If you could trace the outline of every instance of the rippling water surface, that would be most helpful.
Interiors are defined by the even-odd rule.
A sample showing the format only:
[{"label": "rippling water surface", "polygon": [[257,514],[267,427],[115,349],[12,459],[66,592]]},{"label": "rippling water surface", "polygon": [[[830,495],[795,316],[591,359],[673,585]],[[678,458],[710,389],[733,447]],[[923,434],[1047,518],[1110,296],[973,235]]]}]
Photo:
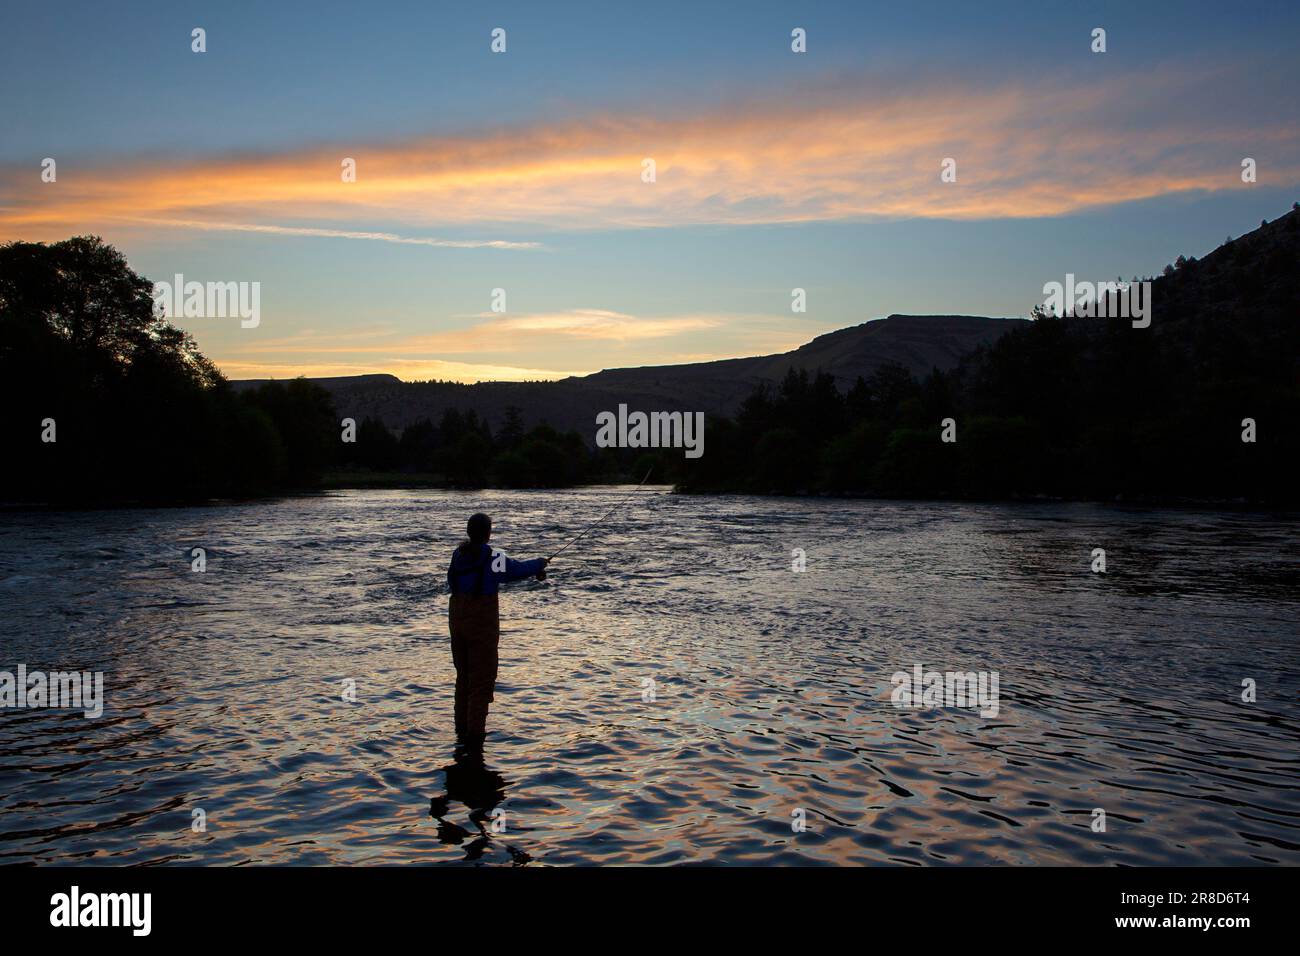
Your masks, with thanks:
[{"label": "rippling water surface", "polygon": [[[107,703],[99,720],[54,710],[0,710],[0,862],[294,864],[430,862],[832,864],[1300,864],[1300,743],[1297,524],[1285,517],[1053,504],[1016,506],[675,496],[643,488],[612,521],[558,561],[548,582],[514,584],[502,598],[502,666],[483,769],[452,760],[452,665],[446,639],[445,563],[468,513],[481,508],[496,515],[496,543],[518,558],[553,549],[604,511],[625,488],[559,492],[361,491],[194,509],[0,514],[0,668],[103,670]],[[898,710],[890,702],[890,675],[918,664],[935,670],[998,671],[1001,705],[995,719],[964,709]],[[1090,573],[1091,550],[1106,549],[1108,574]],[[189,549],[207,549],[207,572],[191,572]],[[1242,680],[1256,681],[1258,701],[1242,702]],[[792,572],[794,548],[806,551],[807,572]],[[1093,832],[1094,807],[1106,810],[1106,832]],[[356,703],[341,699],[347,680],[355,681]]]}]

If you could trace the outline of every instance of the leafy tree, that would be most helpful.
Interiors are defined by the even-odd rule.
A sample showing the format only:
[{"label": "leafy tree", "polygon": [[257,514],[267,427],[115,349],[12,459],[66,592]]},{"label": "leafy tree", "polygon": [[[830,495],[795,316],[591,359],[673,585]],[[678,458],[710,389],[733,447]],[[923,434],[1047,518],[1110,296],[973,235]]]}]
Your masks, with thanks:
[{"label": "leafy tree", "polygon": [[[6,499],[91,502],[171,501],[266,492],[317,467],[320,460],[292,456],[302,443],[302,435],[286,440],[271,416],[248,407],[234,395],[214,365],[200,353],[192,337],[155,311],[151,283],[134,272],[120,253],[97,237],[83,236],[51,244],[16,242],[0,245],[0,400],[4,401],[3,436],[10,466],[0,474],[0,496]],[[41,441],[47,420],[53,422],[54,442]]]}]

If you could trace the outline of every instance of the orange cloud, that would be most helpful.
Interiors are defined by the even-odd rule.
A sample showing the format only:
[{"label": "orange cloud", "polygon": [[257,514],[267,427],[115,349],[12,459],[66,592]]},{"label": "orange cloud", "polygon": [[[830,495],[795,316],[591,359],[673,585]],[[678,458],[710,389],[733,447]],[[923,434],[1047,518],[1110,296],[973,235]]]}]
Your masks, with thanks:
[{"label": "orange cloud", "polygon": [[655,338],[710,329],[722,324],[718,319],[702,316],[659,318],[639,318],[621,313],[599,310],[580,309],[558,313],[505,319],[494,325],[494,329],[516,332],[545,332],[567,335],[577,338],[620,342]]},{"label": "orange cloud", "polygon": [[[960,81],[888,86],[860,84],[683,117],[613,117],[463,136],[171,163],[119,164],[94,170],[63,166],[57,183],[46,184],[30,169],[0,175],[0,238],[51,237],[134,224],[137,228],[222,229],[392,242],[513,248],[536,245],[498,238],[456,240],[374,231],[358,224],[389,223],[406,230],[541,228],[582,229],[932,217],[960,219],[1049,216],[1180,192],[1241,188],[1236,162],[1265,148],[1274,156],[1264,176],[1277,184],[1300,182],[1300,134],[1291,123],[1262,128],[1181,108],[1196,93],[1193,78],[1166,72],[1069,85],[1038,76],[1020,85],[986,86]],[[345,156],[357,160],[357,182],[342,183],[339,165]],[[940,182],[940,163],[949,156],[957,162],[957,182]],[[655,160],[656,182],[642,182],[643,159]]]},{"label": "orange cloud", "polygon": [[[386,325],[338,332],[310,329],[286,336],[240,341],[222,351],[219,365],[228,378],[245,378],[349,375],[385,372],[407,380],[435,378],[465,382],[488,380],[543,380],[590,374],[604,365],[622,365],[623,345],[637,344],[635,364],[664,364],[738,357],[746,351],[717,353],[679,347],[683,340],[697,344],[698,333],[722,330],[728,340],[743,335],[746,349],[780,353],[803,343],[807,330],[792,332],[786,317],[735,314],[666,316],[643,318],[607,310],[580,309],[562,313],[493,317],[464,328],[414,335]],[[571,366],[577,354],[597,364],[576,369]],[[578,340],[584,344],[605,343],[607,348],[574,350]],[[517,356],[526,354],[533,365],[517,366]],[[447,356],[471,356],[477,361],[461,362]],[[654,339],[662,340],[657,347],[648,344]],[[504,341],[502,330],[512,332]],[[539,367],[549,362],[558,367]]]},{"label": "orange cloud", "polygon": [[345,353],[350,354],[437,351],[443,353],[481,353],[499,343],[502,332],[512,332],[512,344],[553,342],[566,349],[565,338],[620,343],[675,336],[714,329],[737,320],[735,316],[694,315],[644,318],[606,310],[576,309],[557,313],[511,316],[488,313],[473,317],[485,320],[471,326],[412,336],[389,327],[374,327],[344,332],[307,330],[291,336],[260,340],[241,349],[246,353],[276,353],[290,351],[299,354]]},{"label": "orange cloud", "polygon": [[310,378],[350,376],[383,373],[392,374],[406,381],[437,380],[471,383],[483,381],[533,381],[554,380],[587,373],[524,368],[516,366],[453,362],[435,359],[420,360],[392,360],[380,364],[346,363],[271,362],[266,363],[227,361],[221,363],[221,371],[230,379],[290,379],[302,376]]}]

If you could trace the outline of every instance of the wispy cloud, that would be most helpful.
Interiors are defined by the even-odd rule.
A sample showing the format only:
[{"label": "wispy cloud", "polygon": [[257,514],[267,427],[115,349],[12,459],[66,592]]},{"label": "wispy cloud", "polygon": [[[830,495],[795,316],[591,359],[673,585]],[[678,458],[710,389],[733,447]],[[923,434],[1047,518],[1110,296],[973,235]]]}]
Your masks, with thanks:
[{"label": "wispy cloud", "polygon": [[517,332],[545,332],[571,336],[575,338],[621,342],[664,337],[714,328],[722,323],[717,317],[695,316],[656,318],[643,318],[616,312],[587,309],[578,309],[558,313],[530,315],[505,319],[496,324],[496,328]]},{"label": "wispy cloud", "polygon": [[[744,352],[703,351],[701,336],[720,331],[726,340],[743,339],[747,348],[778,353],[795,347],[808,336],[807,331],[792,331],[785,317],[733,314],[643,317],[602,309],[578,309],[565,312],[511,316],[485,316],[465,327],[415,335],[386,325],[340,331],[317,329],[236,344],[225,353],[218,364],[231,378],[339,375],[385,372],[406,379],[436,378],[467,382],[486,380],[541,380],[588,374],[601,368],[630,364],[623,346],[636,344],[636,364],[694,361],[736,357]],[[524,354],[535,364],[518,364]],[[456,356],[472,357],[475,361],[457,361]]]},{"label": "wispy cloud", "polygon": [[[1300,132],[1293,123],[1246,117],[1224,100],[1238,74],[1161,68],[1134,75],[1110,74],[1079,79],[1037,75],[999,85],[967,78],[860,78],[719,110],[663,116],[618,114],[479,134],[166,164],[123,164],[62,172],[56,184],[43,184],[30,169],[0,175],[0,238],[51,236],[134,219],[141,228],[231,229],[294,236],[325,236],[438,246],[510,249],[535,248],[535,242],[429,239],[357,228],[360,223],[435,230],[533,226],[550,229],[628,228],[713,223],[739,224],[925,217],[963,219],[1048,216],[1182,192],[1240,189],[1239,158],[1265,153],[1260,182],[1300,183]],[[940,162],[947,156],[957,160],[957,183],[940,182]],[[341,158],[356,158],[357,182],[340,182]],[[642,162],[655,160],[657,182],[642,182]]]},{"label": "wispy cloud", "polygon": [[541,243],[531,241],[481,240],[456,240],[420,237],[407,237],[385,232],[345,230],[314,227],[304,227],[175,219],[164,219],[122,216],[117,218],[122,221],[185,229],[263,233],[277,235],[348,239],[449,248],[461,248],[532,249],[541,248]]},{"label": "wispy cloud", "polygon": [[529,368],[505,364],[466,363],[435,359],[411,360],[395,359],[380,363],[249,362],[236,360],[221,363],[222,373],[233,379],[280,379],[354,376],[366,374],[392,374],[405,381],[438,380],[471,383],[483,381],[549,381],[586,373]]},{"label": "wispy cloud", "polygon": [[414,335],[390,328],[372,328],[342,332],[319,330],[306,330],[294,335],[262,340],[244,347],[247,353],[271,353],[291,350],[299,354],[335,352],[353,354],[376,353],[396,354],[405,352],[480,353],[499,348],[503,332],[511,332],[511,347],[578,340],[620,343],[685,335],[748,321],[744,316],[692,314],[679,316],[642,317],[600,309],[575,309],[561,312],[513,315],[487,313],[472,318],[482,319],[464,327]]}]

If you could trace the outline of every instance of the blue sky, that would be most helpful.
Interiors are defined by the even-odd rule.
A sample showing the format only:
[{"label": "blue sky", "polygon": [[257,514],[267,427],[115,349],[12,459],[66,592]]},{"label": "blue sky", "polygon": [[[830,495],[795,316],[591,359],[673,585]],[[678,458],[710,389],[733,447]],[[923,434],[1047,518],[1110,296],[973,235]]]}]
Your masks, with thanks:
[{"label": "blue sky", "polygon": [[[1180,253],[1199,255],[1291,207],[1300,184],[1299,7],[1284,2],[1233,8],[1218,4],[753,4],[546,4],[31,4],[9,10],[0,44],[0,241],[99,233],[150,278],[261,282],[263,322],[254,330],[224,318],[178,319],[231,377],[388,371],[406,378],[524,378],[786,350],[824,331],[896,312],[1026,315],[1049,279],[1154,273]],[[1259,182],[1242,184],[1238,165],[1248,155],[1259,162]],[[339,183],[340,158],[357,159],[357,183]],[[791,288],[808,289],[808,313],[790,313]],[[939,161],[956,158],[958,182],[939,183]],[[790,52],[791,28],[807,29],[808,53]],[[508,31],[504,55],[487,49],[494,26]],[[58,182],[40,181],[42,158],[58,160]],[[507,312],[489,312],[492,289],[507,290]],[[207,30],[207,53],[191,52],[190,30]],[[1092,28],[1107,30],[1107,52],[1090,52]],[[644,157],[659,163],[656,183],[639,179]]]}]

